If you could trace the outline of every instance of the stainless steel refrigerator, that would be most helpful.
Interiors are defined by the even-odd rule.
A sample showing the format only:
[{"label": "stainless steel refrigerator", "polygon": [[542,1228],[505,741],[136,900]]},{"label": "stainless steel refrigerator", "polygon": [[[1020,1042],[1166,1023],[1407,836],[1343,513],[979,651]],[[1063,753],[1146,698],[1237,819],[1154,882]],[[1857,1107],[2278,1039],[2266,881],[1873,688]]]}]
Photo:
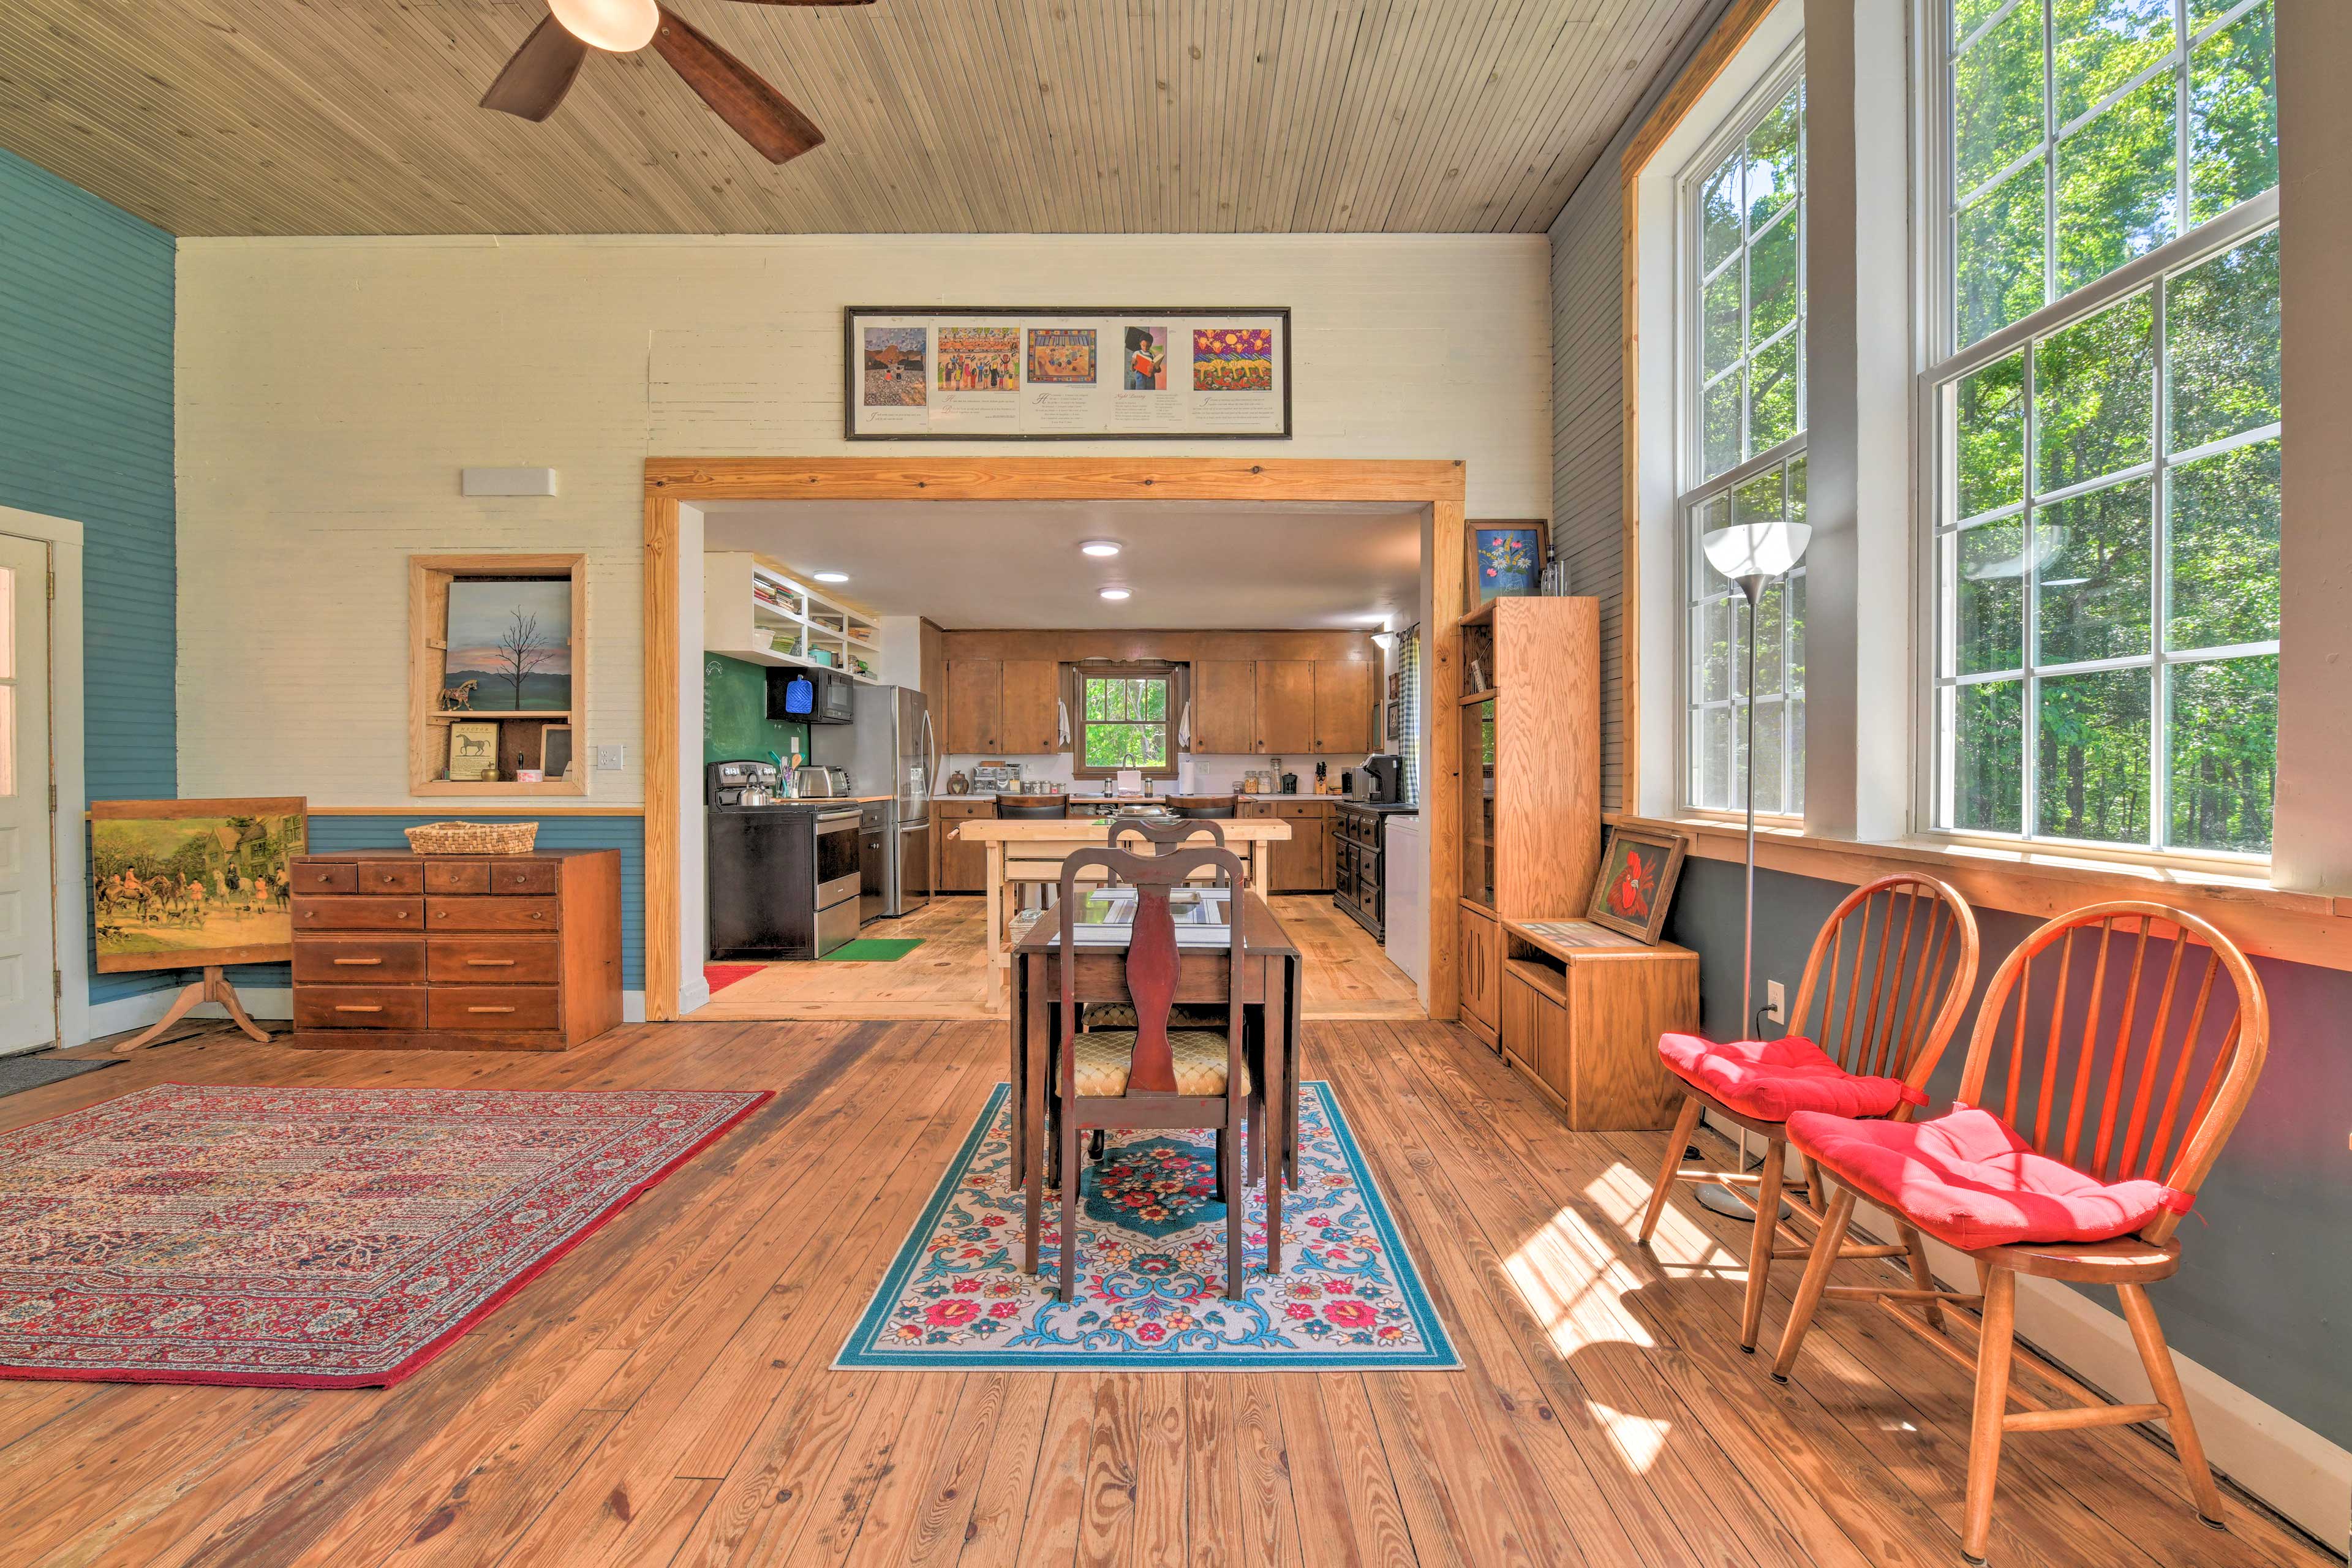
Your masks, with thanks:
[{"label": "stainless steel refrigerator", "polygon": [[937,739],[923,694],[909,688],[860,684],[856,687],[854,720],[849,725],[812,725],[810,731],[814,762],[848,768],[854,795],[893,796],[881,836],[879,865],[864,868],[867,885],[880,893],[877,913],[888,919],[906,915],[925,905],[930,897],[931,794],[938,762]]}]

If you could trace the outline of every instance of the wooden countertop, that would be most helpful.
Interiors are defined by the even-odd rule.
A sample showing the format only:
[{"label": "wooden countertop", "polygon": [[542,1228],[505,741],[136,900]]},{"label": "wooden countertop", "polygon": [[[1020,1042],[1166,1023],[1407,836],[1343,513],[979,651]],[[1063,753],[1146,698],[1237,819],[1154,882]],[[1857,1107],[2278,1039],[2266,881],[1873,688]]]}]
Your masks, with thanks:
[{"label": "wooden countertop", "polygon": [[[1113,818],[1074,816],[1063,819],[1015,819],[979,818],[965,820],[957,826],[954,836],[977,842],[1108,842]],[[1290,825],[1276,818],[1213,819],[1228,843],[1288,839],[1291,836]]]}]

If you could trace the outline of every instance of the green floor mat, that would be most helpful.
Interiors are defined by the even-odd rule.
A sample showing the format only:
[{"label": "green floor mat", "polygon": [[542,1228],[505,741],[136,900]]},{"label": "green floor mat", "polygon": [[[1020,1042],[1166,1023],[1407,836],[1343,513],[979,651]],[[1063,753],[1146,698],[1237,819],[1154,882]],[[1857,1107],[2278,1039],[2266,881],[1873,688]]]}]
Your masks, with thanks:
[{"label": "green floor mat", "polygon": [[825,961],[866,962],[896,962],[923,943],[924,939],[868,939],[860,937],[824,955]]}]

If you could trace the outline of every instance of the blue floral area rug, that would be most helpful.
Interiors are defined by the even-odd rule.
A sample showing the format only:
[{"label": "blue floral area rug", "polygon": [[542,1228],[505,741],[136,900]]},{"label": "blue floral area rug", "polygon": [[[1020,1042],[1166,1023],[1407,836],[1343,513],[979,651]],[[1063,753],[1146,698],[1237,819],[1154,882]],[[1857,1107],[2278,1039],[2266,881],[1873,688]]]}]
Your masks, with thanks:
[{"label": "blue floral area rug", "polygon": [[834,1365],[844,1369],[1359,1370],[1452,1368],[1461,1364],[1328,1084],[1301,1086],[1299,1186],[1284,1194],[1284,1272],[1267,1276],[1263,1188],[1247,1190],[1244,1298],[1225,1300],[1225,1206],[1216,1196],[1213,1131],[1112,1133],[1104,1160],[1082,1163],[1078,1277],[1073,1302],[1057,1301],[1060,1200],[1048,1190],[1038,1274],[1023,1273],[1024,1196],[1008,1189],[1010,1090],[998,1084]]}]

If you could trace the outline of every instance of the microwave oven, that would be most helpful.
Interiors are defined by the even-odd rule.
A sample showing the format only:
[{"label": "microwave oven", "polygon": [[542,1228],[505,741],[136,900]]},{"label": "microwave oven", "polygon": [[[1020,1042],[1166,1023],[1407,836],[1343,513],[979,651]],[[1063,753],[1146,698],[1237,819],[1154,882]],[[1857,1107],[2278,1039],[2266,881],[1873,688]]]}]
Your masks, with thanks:
[{"label": "microwave oven", "polygon": [[815,668],[772,668],[768,671],[767,716],[770,720],[811,724],[846,724],[855,721],[855,686],[848,677],[837,671]]}]

